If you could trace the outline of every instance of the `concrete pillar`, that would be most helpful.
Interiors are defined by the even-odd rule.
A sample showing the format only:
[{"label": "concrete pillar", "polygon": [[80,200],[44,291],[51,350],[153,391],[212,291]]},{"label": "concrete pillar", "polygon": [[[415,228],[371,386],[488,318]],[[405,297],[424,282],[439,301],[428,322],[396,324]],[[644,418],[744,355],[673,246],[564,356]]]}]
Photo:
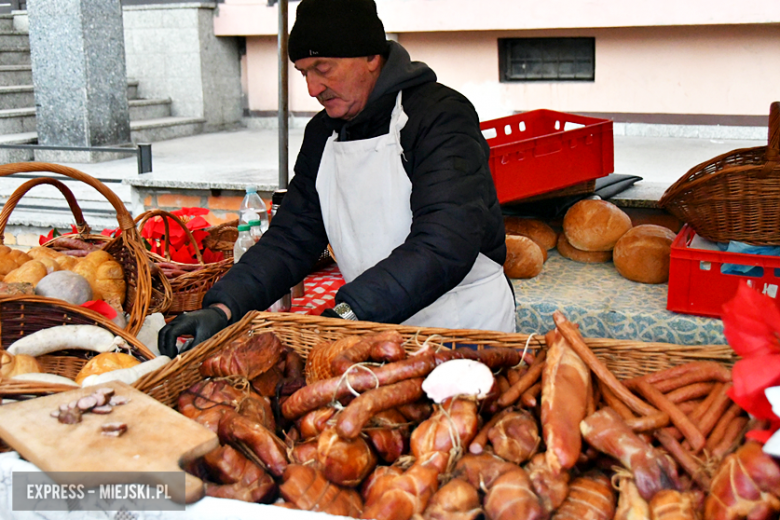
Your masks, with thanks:
[{"label": "concrete pillar", "polygon": [[[120,0],[28,0],[29,31],[39,144],[63,146],[114,146],[131,142],[127,92],[122,11]],[[93,152],[68,152],[36,151],[36,159],[51,162],[96,162],[128,156]]]}]

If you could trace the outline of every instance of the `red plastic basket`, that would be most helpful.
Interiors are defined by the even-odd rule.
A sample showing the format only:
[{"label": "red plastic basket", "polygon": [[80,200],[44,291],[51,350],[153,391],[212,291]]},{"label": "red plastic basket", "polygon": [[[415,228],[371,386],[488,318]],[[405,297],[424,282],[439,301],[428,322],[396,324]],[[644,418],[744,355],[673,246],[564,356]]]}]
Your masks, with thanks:
[{"label": "red plastic basket", "polygon": [[[780,302],[777,298],[780,285],[780,257],[717,251],[690,247],[697,233],[687,223],[678,234],[671,247],[670,271],[668,289],[667,309],[675,312],[713,317],[721,317],[723,304],[733,297],[741,281],[746,279],[750,286],[775,299],[775,303],[780,307]],[[721,272],[723,264],[759,267],[762,273],[730,274]]]},{"label": "red plastic basket", "polygon": [[490,168],[500,204],[518,201],[529,197],[554,191],[605,176],[614,171],[614,147],[612,121],[541,109],[502,118],[481,122],[480,126],[490,146]]}]

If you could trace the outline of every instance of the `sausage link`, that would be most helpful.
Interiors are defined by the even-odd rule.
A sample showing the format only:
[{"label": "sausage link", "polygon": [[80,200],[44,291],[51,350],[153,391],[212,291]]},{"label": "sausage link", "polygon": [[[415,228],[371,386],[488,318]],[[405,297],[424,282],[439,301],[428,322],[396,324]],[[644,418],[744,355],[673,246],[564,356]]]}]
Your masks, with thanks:
[{"label": "sausage link", "polygon": [[282,414],[289,420],[293,420],[310,411],[319,408],[332,401],[340,399],[350,394],[350,390],[346,383],[348,381],[350,387],[359,393],[380,386],[395,383],[402,380],[426,376],[439,364],[447,359],[443,356],[436,357],[432,354],[424,354],[375,368],[355,369],[349,372],[346,377],[340,376],[315,382],[300,389],[290,396],[282,406]]},{"label": "sausage link", "polygon": [[716,383],[706,382],[700,382],[684,386],[677,389],[666,394],[667,399],[673,403],[677,404],[694,399],[700,398],[709,395]]},{"label": "sausage link", "polygon": [[375,415],[382,411],[419,400],[423,396],[422,384],[425,378],[413,378],[367,391],[356,398],[339,413],[336,424],[336,431],[341,438],[352,439],[358,437],[365,424]]}]

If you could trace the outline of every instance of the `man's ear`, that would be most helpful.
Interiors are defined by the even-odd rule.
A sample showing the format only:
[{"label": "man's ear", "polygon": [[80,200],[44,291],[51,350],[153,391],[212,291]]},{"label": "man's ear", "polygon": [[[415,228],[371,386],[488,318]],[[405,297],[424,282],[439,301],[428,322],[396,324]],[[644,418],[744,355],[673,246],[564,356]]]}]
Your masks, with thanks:
[{"label": "man's ear", "polygon": [[380,68],[382,64],[382,56],[379,54],[366,57],[369,71],[374,72]]}]

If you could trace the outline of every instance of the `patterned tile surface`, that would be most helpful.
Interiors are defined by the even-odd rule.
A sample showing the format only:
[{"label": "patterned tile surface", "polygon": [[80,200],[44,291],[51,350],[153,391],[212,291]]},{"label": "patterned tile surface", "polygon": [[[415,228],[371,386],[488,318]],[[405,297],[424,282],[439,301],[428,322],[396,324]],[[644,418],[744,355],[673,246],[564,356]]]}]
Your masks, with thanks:
[{"label": "patterned tile surface", "polygon": [[518,331],[522,333],[544,333],[554,327],[552,315],[555,310],[560,310],[573,322],[579,324],[582,334],[587,337],[620,339],[649,342],[662,342],[683,345],[726,344],[721,320],[675,313],[666,310],[668,284],[650,285],[633,282],[619,275],[611,262],[603,264],[584,264],[565,259],[552,250],[540,276],[526,280],[513,280],[517,302],[517,315]]}]

